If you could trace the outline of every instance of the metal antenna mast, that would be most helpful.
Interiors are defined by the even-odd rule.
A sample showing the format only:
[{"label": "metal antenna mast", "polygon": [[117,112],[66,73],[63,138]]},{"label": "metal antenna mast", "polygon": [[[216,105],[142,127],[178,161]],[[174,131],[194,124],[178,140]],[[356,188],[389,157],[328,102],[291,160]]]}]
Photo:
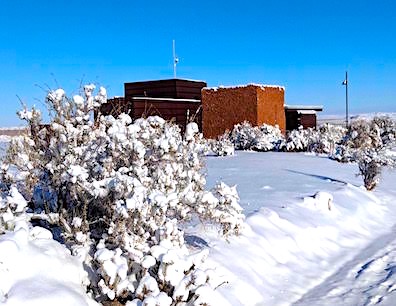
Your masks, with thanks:
[{"label": "metal antenna mast", "polygon": [[175,40],[173,40],[173,63],[174,77],[176,80],[176,68],[177,64],[179,61],[178,57],[176,55],[175,44]]}]

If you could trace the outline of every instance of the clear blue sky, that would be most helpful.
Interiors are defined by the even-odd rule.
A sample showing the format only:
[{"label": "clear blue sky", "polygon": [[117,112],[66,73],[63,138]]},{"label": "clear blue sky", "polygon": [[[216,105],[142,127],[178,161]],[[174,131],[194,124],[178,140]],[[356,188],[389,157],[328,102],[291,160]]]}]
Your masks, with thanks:
[{"label": "clear blue sky", "polygon": [[150,0],[134,1],[96,1],[58,0],[46,1],[0,0],[0,126],[11,126],[21,124],[14,113],[20,106],[17,95],[29,105],[35,104],[42,108],[45,94],[42,87],[57,88],[57,83],[71,94],[76,93],[81,82],[93,82],[107,87],[109,95],[123,95],[123,83],[130,81],[172,78],[172,39],[176,40],[177,53],[180,59],[178,67],[178,77],[205,80],[209,86],[246,84],[251,83],[278,84],[286,87],[286,103],[291,104],[322,104],[325,108],[325,114],[340,114],[344,113],[345,89],[341,84],[346,70],[349,70],[350,112],[396,111],[396,42],[395,1],[340,1],[336,0],[312,1],[207,1],[171,1]]}]

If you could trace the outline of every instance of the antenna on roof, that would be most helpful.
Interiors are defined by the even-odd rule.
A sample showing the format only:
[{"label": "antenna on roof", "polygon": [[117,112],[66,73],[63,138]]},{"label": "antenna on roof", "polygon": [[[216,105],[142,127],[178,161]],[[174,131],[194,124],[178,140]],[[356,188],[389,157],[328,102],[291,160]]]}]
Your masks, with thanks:
[{"label": "antenna on roof", "polygon": [[174,74],[174,78],[176,78],[176,66],[179,61],[178,57],[176,55],[175,44],[175,40],[173,40],[173,66]]}]

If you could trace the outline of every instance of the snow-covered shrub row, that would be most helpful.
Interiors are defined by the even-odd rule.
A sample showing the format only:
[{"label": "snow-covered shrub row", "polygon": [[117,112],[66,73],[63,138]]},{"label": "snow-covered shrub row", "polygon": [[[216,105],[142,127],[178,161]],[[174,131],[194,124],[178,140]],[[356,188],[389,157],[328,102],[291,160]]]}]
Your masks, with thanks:
[{"label": "snow-covered shrub row", "polygon": [[287,134],[284,147],[285,151],[294,151],[311,152],[319,154],[327,154],[332,155],[335,151],[336,145],[342,140],[345,134],[346,129],[340,126],[332,125],[327,123],[322,125],[317,129],[309,128],[303,130],[301,126],[298,130],[292,130]]},{"label": "snow-covered shrub row", "polygon": [[[327,124],[323,125],[317,130],[311,128],[305,129],[300,128],[289,132],[284,136],[281,132],[278,126],[273,126],[265,124],[258,126],[252,126],[249,122],[245,122],[235,125],[232,131],[229,135],[229,138],[237,150],[276,151],[300,151],[331,154],[335,151],[335,146],[344,136],[346,131],[343,127]],[[227,135],[227,133],[222,136]]]},{"label": "snow-covered shrub row", "polygon": [[348,130],[342,140],[337,147],[337,154],[335,154],[334,158],[343,162],[354,161],[355,151],[372,148],[390,148],[396,144],[396,122],[389,117],[385,116],[377,116],[372,119],[359,119],[352,122]]},{"label": "snow-covered shrub row", "polygon": [[245,121],[235,125],[232,131],[229,135],[230,140],[234,145],[236,150],[246,150],[267,151],[278,150],[282,145],[284,141],[284,138],[278,126],[273,126],[265,124],[258,126],[252,126],[249,122]]},{"label": "snow-covered shrub row", "polygon": [[342,162],[356,161],[356,152],[368,149],[375,149],[390,148],[396,144],[396,123],[389,117],[384,116],[382,117],[375,117],[372,119],[359,119],[352,122],[341,141],[337,144],[335,155],[334,153],[333,158]]},{"label": "snow-covered shrub row", "polygon": [[[49,125],[41,125],[41,115],[37,109],[19,111],[19,117],[27,121],[31,130],[31,135],[19,137],[11,141],[1,176],[3,190],[18,191],[27,199],[21,207],[9,200],[1,200],[2,226],[6,231],[8,226],[3,212],[24,213],[34,220],[41,219],[39,224],[55,231],[61,227],[61,237],[76,256],[80,257],[91,270],[91,288],[98,301],[118,299],[122,303],[150,305],[175,305],[179,303],[209,302],[203,294],[216,286],[210,271],[202,271],[199,266],[207,255],[206,250],[191,254],[186,248],[182,229],[183,223],[196,216],[205,221],[217,223],[223,235],[238,234],[244,219],[236,190],[222,183],[214,187],[213,191],[206,191],[201,159],[202,137],[195,123],[189,123],[183,136],[180,128],[157,117],[142,118],[133,122],[128,115],[122,114],[118,118],[98,116],[96,123],[91,120],[91,111],[106,100],[106,91],[102,87],[94,97],[95,86],[89,85],[84,87],[84,94],[68,98],[62,89],[49,92],[46,101],[51,112],[51,121]],[[14,181],[8,166],[16,167],[24,179],[23,183]]]},{"label": "snow-covered shrub row", "polygon": [[389,117],[384,116],[380,117],[375,117],[371,120],[360,119],[353,121],[348,130],[340,126],[325,124],[316,129],[309,128],[307,129],[300,128],[296,130],[289,131],[284,138],[278,127],[273,127],[265,124],[261,126],[252,126],[249,122],[245,122],[235,125],[231,133],[223,135],[223,139],[228,136],[236,149],[245,150],[268,151],[276,151],[311,152],[319,154],[327,154],[329,157],[342,162],[349,162],[354,161],[358,162],[359,168],[359,173],[363,178],[365,187],[369,190],[373,189],[376,185],[381,171],[381,166],[393,166],[396,164],[394,160],[394,155],[387,154],[389,147],[395,147],[396,133],[396,122]]},{"label": "snow-covered shrub row", "polygon": [[345,127],[339,125],[335,125],[326,123],[320,126],[315,136],[312,137],[310,152],[330,154],[329,155],[333,155],[336,150],[336,146],[342,141],[347,131]]},{"label": "snow-covered shrub row", "polygon": [[389,117],[384,116],[380,117],[375,117],[371,120],[360,119],[353,121],[348,130],[340,126],[325,124],[316,129],[309,128],[305,130],[301,128],[288,132],[284,138],[278,128],[265,125],[258,127],[253,127],[247,122],[242,123],[235,126],[230,136],[231,141],[234,143],[236,149],[264,151],[276,150],[289,151],[311,152],[319,154],[327,154],[329,157],[342,162],[350,162],[357,161],[359,168],[359,173],[363,178],[365,187],[369,190],[373,189],[376,185],[383,166],[394,166],[396,163],[393,156],[387,153],[391,147],[395,147],[396,143],[396,122]]},{"label": "snow-covered shrub row", "polygon": [[345,136],[336,148],[336,152],[332,157],[337,160],[343,162],[349,162],[353,161],[358,163],[359,169],[359,174],[363,177],[364,185],[368,190],[372,190],[378,183],[382,166],[388,166],[392,167],[396,165],[395,157],[389,154],[389,149],[395,146],[396,134],[396,125],[395,121],[388,117],[384,116],[382,117],[375,117],[371,120],[365,119],[356,120],[352,122]]}]

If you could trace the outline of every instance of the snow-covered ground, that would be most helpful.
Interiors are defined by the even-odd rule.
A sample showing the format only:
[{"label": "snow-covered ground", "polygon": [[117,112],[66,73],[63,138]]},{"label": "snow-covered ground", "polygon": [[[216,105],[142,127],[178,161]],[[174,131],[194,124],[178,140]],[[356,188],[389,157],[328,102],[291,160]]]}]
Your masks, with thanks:
[{"label": "snow-covered ground", "polygon": [[71,256],[70,251],[64,246],[53,240],[51,232],[39,227],[29,228],[26,223],[20,221],[14,232],[6,234],[0,236],[0,305],[18,306],[23,305],[36,306],[50,305],[69,306],[73,305],[78,306],[98,305],[95,301],[87,297],[83,286],[87,278],[86,274],[80,261],[75,257]]},{"label": "snow-covered ground", "polygon": [[[259,153],[238,151],[234,157],[210,157],[206,159],[208,188],[221,179],[228,184],[236,184],[247,217],[245,229],[239,237],[219,238],[215,227],[199,224],[186,229],[186,239],[192,247],[209,248],[210,253],[206,265],[213,268],[228,281],[217,289],[228,305],[375,305],[394,305],[396,278],[393,272],[396,268],[396,203],[395,172],[386,171],[381,182],[375,192],[368,192],[361,187],[362,179],[356,176],[357,166],[352,164],[341,164],[326,158],[299,153]],[[77,286],[84,281],[82,267],[71,256],[65,248],[49,238],[48,232],[22,227],[13,234],[0,236],[0,305],[20,305],[21,301],[31,301],[33,305],[52,305],[55,297],[58,305],[88,305],[92,303]]]},{"label": "snow-covered ground", "polygon": [[[218,289],[230,305],[290,305],[298,301],[298,305],[350,305],[369,305],[362,302],[373,298],[394,306],[388,291],[382,287],[395,284],[396,279],[384,279],[393,275],[387,270],[392,264],[392,233],[396,215],[396,191],[394,187],[396,173],[386,172],[380,185],[375,192],[368,192],[361,186],[361,178],[355,176],[358,166],[351,164],[340,164],[325,158],[305,154],[237,152],[235,157],[207,158],[208,184],[212,185],[216,180],[223,180],[229,184],[237,184],[242,204],[248,216],[246,229],[241,236],[224,241],[215,237],[213,229],[206,227],[191,229],[190,235],[196,235],[203,239],[210,249],[209,263],[225,275],[229,282]],[[366,267],[371,260],[380,261],[382,265],[376,264],[376,270]],[[362,280],[352,277],[357,269],[361,271]],[[339,282],[335,291],[331,285],[333,277]],[[374,271],[382,274],[374,278],[366,276]],[[345,292],[350,295],[344,300]],[[345,271],[346,264],[351,270]],[[351,277],[344,278],[345,273]],[[353,291],[355,285],[359,290]],[[324,298],[328,294],[330,299]]]},{"label": "snow-covered ground", "polygon": [[8,144],[11,139],[11,137],[2,135],[0,137],[0,158],[2,158],[5,154]]}]

